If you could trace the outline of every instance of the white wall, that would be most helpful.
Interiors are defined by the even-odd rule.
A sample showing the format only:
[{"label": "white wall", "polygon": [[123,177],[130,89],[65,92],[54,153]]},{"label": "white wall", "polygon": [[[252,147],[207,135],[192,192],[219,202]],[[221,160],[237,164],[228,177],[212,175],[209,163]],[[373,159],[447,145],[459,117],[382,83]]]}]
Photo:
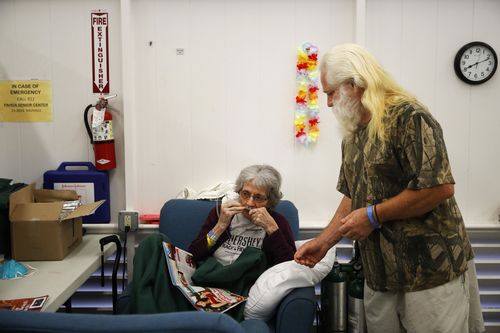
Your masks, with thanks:
[{"label": "white wall", "polygon": [[[63,161],[94,161],[93,152],[84,127],[83,114],[85,107],[89,104],[95,104],[97,97],[92,94],[91,24],[90,17],[92,10],[102,9],[109,12],[110,87],[119,97],[111,102],[117,111],[113,112],[115,129],[123,128],[123,115],[120,111],[122,93],[121,62],[120,1],[93,1],[35,0],[9,1],[1,0],[0,5],[0,80],[27,80],[31,79],[48,80],[52,81],[53,99],[53,121],[48,123],[0,123],[0,177],[27,183],[36,182],[38,187],[43,186],[43,173],[48,170],[55,170]],[[118,210],[123,209],[125,180],[124,182],[123,130],[117,130],[116,145],[117,160],[120,168],[110,171],[112,216],[116,218]]]},{"label": "white wall", "polygon": [[500,179],[497,172],[500,168],[500,157],[497,146],[500,141],[500,94],[500,76],[498,72],[490,81],[478,86],[469,86],[458,80],[454,72],[453,65],[454,57],[459,48],[469,42],[477,40],[483,41],[494,47],[500,57],[500,2],[493,0],[467,0],[413,1],[386,0],[382,1],[367,1],[367,45],[396,79],[416,95],[426,104],[442,125],[456,183],[456,196],[467,225],[488,223],[486,224],[498,225],[500,209]]},{"label": "white wall", "polygon": [[[110,13],[112,90],[124,98],[111,102],[116,109],[122,110],[116,130],[126,128],[126,135],[119,140],[119,168],[112,172],[112,212],[126,207],[145,213],[157,213],[162,204],[187,186],[198,190],[221,181],[233,181],[242,167],[255,163],[270,163],[283,172],[283,193],[299,207],[302,227],[322,227],[328,222],[340,198],[335,188],[340,160],[340,140],[334,119],[321,95],[321,136],[317,144],[307,148],[296,142],[293,135],[296,48],[305,40],[317,44],[320,54],[335,44],[357,40],[364,43],[399,81],[428,105],[443,127],[456,182],[456,195],[468,225],[497,224],[500,201],[496,190],[500,184],[496,175],[500,162],[495,146],[498,141],[500,74],[481,86],[471,87],[459,82],[453,71],[453,56],[463,44],[473,40],[485,41],[500,51],[500,2],[492,0],[357,0],[322,0],[300,1],[278,0],[200,0],[34,1],[0,1],[0,79],[23,79],[35,77],[52,80],[54,89],[54,122],[47,124],[24,124],[0,123],[0,153],[12,157],[0,164],[0,177],[17,179],[27,182],[40,179],[44,171],[55,168],[63,160],[92,159],[81,118],[84,106],[95,101],[91,93],[90,13],[91,9],[107,9]],[[176,48],[184,48],[184,56],[176,55]]]},{"label": "white wall", "polygon": [[[332,212],[332,207],[339,198],[335,188],[339,159],[339,142],[334,121],[327,109],[321,116],[321,137],[318,145],[307,148],[296,142],[293,129],[295,92],[295,68],[297,47],[307,40],[319,46],[321,51],[327,46],[353,39],[354,4],[351,0],[339,1],[316,0],[307,2],[238,0],[234,1],[145,1],[133,1],[135,54],[138,58],[135,66],[137,111],[136,130],[141,134],[135,159],[142,162],[137,176],[137,192],[146,194],[138,198],[136,206],[147,211],[154,211],[160,208],[165,199],[174,196],[186,186],[197,190],[224,181],[234,181],[242,167],[257,163],[269,163],[281,171],[284,179],[283,190],[285,197],[299,205],[303,221],[323,224]],[[176,48],[184,48],[184,56],[176,55]],[[321,104],[325,103],[322,95]]]}]

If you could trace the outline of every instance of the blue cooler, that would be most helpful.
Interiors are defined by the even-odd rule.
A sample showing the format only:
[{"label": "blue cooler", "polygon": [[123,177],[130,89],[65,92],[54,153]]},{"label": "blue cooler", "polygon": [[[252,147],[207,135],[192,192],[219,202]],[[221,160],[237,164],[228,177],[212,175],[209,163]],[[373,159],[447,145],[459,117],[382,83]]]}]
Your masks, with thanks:
[{"label": "blue cooler", "polygon": [[105,201],[92,215],[83,217],[83,223],[110,223],[110,193],[108,173],[96,170],[95,166],[90,162],[62,162],[57,170],[49,170],[44,173],[44,181],[43,188],[48,189],[56,189],[75,190],[78,194],[83,204],[98,201],[104,199]]}]

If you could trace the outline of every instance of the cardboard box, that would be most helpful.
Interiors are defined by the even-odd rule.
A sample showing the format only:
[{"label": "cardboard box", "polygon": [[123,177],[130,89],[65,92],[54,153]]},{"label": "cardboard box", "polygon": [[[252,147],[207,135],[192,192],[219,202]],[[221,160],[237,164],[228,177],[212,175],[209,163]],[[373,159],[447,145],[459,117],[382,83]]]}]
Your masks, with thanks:
[{"label": "cardboard box", "polygon": [[70,190],[36,190],[34,183],[15,192],[10,195],[9,217],[11,222],[11,242],[12,258],[18,260],[61,260],[77,246],[82,241],[82,216],[91,215],[105,200],[79,206],[66,216],[61,217],[64,201],[78,200],[77,192]]}]

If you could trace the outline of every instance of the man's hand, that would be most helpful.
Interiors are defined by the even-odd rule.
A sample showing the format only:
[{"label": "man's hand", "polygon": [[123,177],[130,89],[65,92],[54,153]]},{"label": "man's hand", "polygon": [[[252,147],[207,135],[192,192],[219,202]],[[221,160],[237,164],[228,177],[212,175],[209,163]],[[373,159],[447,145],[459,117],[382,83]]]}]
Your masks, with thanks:
[{"label": "man's hand", "polygon": [[258,208],[254,208],[249,210],[249,215],[251,220],[254,224],[263,228],[266,232],[269,235],[278,230],[277,224],[273,218],[269,213],[266,207],[262,207]]},{"label": "man's hand", "polygon": [[314,238],[301,246],[296,252],[294,256],[294,260],[298,263],[312,268],[324,257],[329,249],[329,247],[327,243],[323,241],[318,238]]},{"label": "man's hand", "polygon": [[341,225],[339,231],[343,236],[348,238],[352,240],[362,240],[366,238],[374,229],[370,223],[367,213],[367,208],[363,207],[355,210],[348,214],[348,215],[341,219]]}]

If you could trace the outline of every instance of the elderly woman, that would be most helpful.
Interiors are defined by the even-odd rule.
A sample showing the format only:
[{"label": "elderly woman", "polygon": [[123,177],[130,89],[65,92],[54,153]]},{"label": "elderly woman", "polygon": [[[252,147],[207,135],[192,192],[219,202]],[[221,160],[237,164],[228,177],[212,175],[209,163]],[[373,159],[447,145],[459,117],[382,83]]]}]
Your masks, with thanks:
[{"label": "elderly woman", "polygon": [[197,237],[190,245],[188,251],[192,253],[196,262],[203,261],[211,255],[219,262],[224,265],[229,265],[235,261],[245,248],[250,247],[260,248],[265,254],[269,266],[293,259],[295,248],[292,232],[286,218],[273,210],[283,196],[280,191],[281,181],[281,175],[276,169],[268,165],[252,165],[242,170],[236,181],[235,191],[239,194],[239,198],[235,200],[229,200],[214,208],[209,214]]},{"label": "elderly woman", "polygon": [[[281,262],[292,260],[296,251],[292,232],[287,220],[273,209],[278,203],[282,196],[280,191],[281,177],[277,170],[267,165],[253,165],[242,170],[236,181],[235,194],[236,200],[228,200],[212,209],[209,213],[198,235],[188,249],[197,265],[197,269],[191,277],[192,282],[191,286],[223,288],[235,294],[246,297],[251,287],[260,275],[269,267]],[[167,235],[158,233],[149,236],[142,241],[134,256],[134,272],[129,313],[149,313],[194,310],[193,305],[169,282],[170,271],[166,268],[161,242],[170,242]],[[243,306],[232,306],[226,313],[237,320],[243,320]],[[204,300],[192,294],[199,302]]]}]

